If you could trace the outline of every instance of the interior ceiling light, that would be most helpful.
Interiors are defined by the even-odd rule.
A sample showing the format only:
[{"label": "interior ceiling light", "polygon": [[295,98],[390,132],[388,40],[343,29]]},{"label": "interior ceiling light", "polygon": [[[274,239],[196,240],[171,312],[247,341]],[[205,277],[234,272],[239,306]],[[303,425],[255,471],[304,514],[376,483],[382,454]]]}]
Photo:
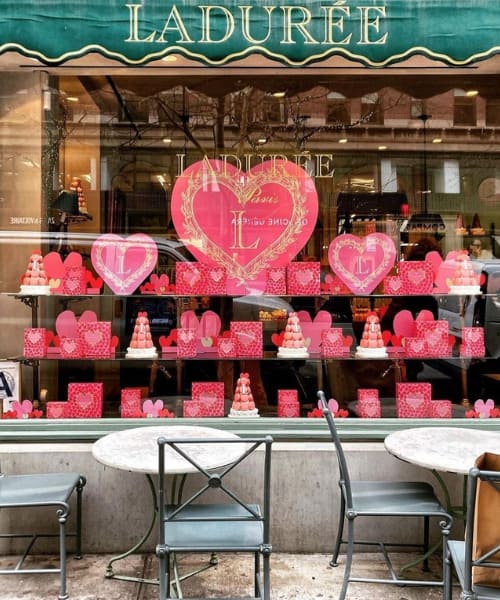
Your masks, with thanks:
[{"label": "interior ceiling light", "polygon": [[163,143],[168,144],[172,143],[172,139],[168,137],[162,139]]},{"label": "interior ceiling light", "polygon": [[259,138],[257,140],[258,145],[259,144],[264,144],[268,142],[267,138],[263,137]]},{"label": "interior ceiling light", "polygon": [[346,138],[342,138],[338,140],[339,145],[340,144],[344,144],[348,142],[348,139]]},{"label": "interior ceiling light", "polygon": [[468,97],[474,97],[478,95],[479,94],[478,90],[468,90],[465,95]]},{"label": "interior ceiling light", "polygon": [[77,103],[79,102],[79,98],[74,96],[66,96],[66,101],[70,102]]},{"label": "interior ceiling light", "polygon": [[285,97],[286,93],[285,91],[275,91],[274,93],[273,91],[271,95],[276,98],[281,98]]},{"label": "interior ceiling light", "polygon": [[378,150],[386,150],[387,148],[387,146],[385,145],[380,145],[379,147],[378,145]]},{"label": "interior ceiling light", "polygon": [[440,138],[434,138],[432,141],[433,144],[437,144],[442,143],[442,139]]}]

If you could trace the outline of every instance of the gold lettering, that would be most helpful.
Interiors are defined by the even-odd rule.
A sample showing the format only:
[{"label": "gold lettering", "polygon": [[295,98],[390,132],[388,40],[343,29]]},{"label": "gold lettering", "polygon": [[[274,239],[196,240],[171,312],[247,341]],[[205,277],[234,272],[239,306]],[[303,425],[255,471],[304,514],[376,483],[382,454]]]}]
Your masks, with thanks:
[{"label": "gold lettering", "polygon": [[333,155],[329,154],[319,154],[315,156],[316,164],[315,175],[316,173],[316,178],[333,178],[335,170],[332,166],[333,159]]},{"label": "gold lettering", "polygon": [[[193,43],[193,41],[190,37],[186,29],[182,19],[175,4],[173,5],[169,15],[165,22],[164,27],[158,40],[158,42],[166,42],[165,35],[168,31],[176,31],[179,35],[179,39],[175,40],[177,44],[178,43]],[[174,26],[170,25],[170,21],[174,21]]]},{"label": "gold lettering", "polygon": [[[349,34],[341,40],[335,40],[335,35],[334,28],[337,28],[342,34],[344,31],[344,17],[350,18],[350,7],[329,6],[331,7],[321,7],[325,12],[325,36],[324,43],[332,44],[345,45],[349,44],[352,37],[352,33]],[[334,21],[335,12],[344,13],[335,20]]]},{"label": "gold lettering", "polygon": [[177,167],[178,165],[177,172],[177,176],[181,176],[185,168],[185,161],[186,155],[184,154],[176,154],[177,160]]},{"label": "gold lettering", "polygon": [[360,39],[358,43],[365,45],[372,44],[377,44],[381,45],[386,43],[388,35],[388,33],[385,34],[377,40],[370,40],[370,29],[373,28],[378,34],[380,30],[380,16],[376,16],[370,20],[372,12],[376,12],[383,17],[387,16],[385,7],[357,7],[361,14],[360,35]]},{"label": "gold lettering", "polygon": [[[295,28],[298,32],[302,34],[306,44],[317,44],[320,42],[316,41],[305,27],[312,21],[312,16],[310,11],[307,8],[299,6],[284,6],[282,9],[284,16],[284,36],[282,42],[288,44],[296,43],[292,38],[292,29]],[[293,13],[301,13],[302,17],[302,22],[293,22]]]},{"label": "gold lettering", "polygon": [[[230,11],[223,6],[206,6],[198,6],[202,12],[202,36],[200,40],[201,43],[222,43],[227,41],[231,37],[234,32],[235,26],[234,17]],[[212,39],[211,28],[211,20],[214,15],[216,19],[215,11],[220,11],[226,22],[225,32],[219,40]]]},{"label": "gold lettering", "polygon": [[[227,175],[227,164],[234,164],[234,166],[240,170],[242,169],[242,165],[241,160],[237,155],[229,154],[221,154],[220,157],[224,165],[224,175]],[[231,162],[230,159],[235,159]]]},{"label": "gold lettering", "polygon": [[234,238],[233,245],[229,248],[242,250],[251,249],[256,249],[260,241],[259,237],[254,243],[249,246],[245,247],[243,244],[243,216],[245,213],[245,211],[229,211],[233,214],[234,232]]},{"label": "gold lettering", "polygon": [[124,41],[129,42],[153,42],[157,31],[153,31],[150,35],[143,39],[139,39],[139,9],[142,8],[142,4],[125,4],[129,10],[129,37]]},{"label": "gold lettering", "polygon": [[[275,8],[276,7],[261,7],[267,14],[267,34],[262,38],[258,40],[251,35],[250,30],[251,18],[250,11],[256,8],[251,6],[239,6],[242,16],[242,30],[243,38],[250,43],[255,44],[261,44],[265,42],[269,39],[272,30],[271,21],[271,15]],[[259,21],[257,22],[259,30],[264,28],[264,24]]]}]

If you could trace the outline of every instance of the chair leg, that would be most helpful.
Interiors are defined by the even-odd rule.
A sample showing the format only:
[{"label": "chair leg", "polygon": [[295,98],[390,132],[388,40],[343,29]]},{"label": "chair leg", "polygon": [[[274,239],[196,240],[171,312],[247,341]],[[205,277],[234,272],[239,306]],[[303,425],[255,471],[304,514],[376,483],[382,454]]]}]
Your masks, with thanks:
[{"label": "chair leg", "polygon": [[65,528],[68,512],[69,514],[69,507],[67,506],[64,508],[57,509],[59,525],[59,551],[60,573],[60,590],[58,598],[60,600],[66,600],[70,597],[67,592],[66,581],[67,576],[66,565],[66,535]]},{"label": "chair leg", "polygon": [[330,566],[334,567],[338,566],[338,558],[343,538],[343,534],[345,519],[345,502],[343,494],[341,494],[341,502],[338,522],[337,533],[332,558],[330,562]]},{"label": "chair leg", "polygon": [[266,554],[263,558],[263,568],[264,590],[264,600],[270,600],[271,596],[270,587],[270,556]]},{"label": "chair leg", "polygon": [[452,581],[451,578],[451,560],[449,551],[448,551],[447,546],[444,550],[443,573],[443,582],[444,586],[443,593],[443,600],[451,600]]},{"label": "chair leg", "polygon": [[353,557],[354,547],[354,519],[348,519],[347,528],[348,536],[346,553],[345,568],[341,591],[339,595],[338,600],[344,600],[347,592],[347,589],[350,578]]},{"label": "chair leg", "polygon": [[424,534],[423,549],[425,557],[423,563],[423,571],[428,572],[429,570],[429,562],[427,554],[428,554],[429,546],[430,519],[427,515],[424,518]]},{"label": "chair leg", "polygon": [[83,488],[86,483],[86,479],[83,477],[81,477],[76,489],[77,497],[76,504],[77,502],[76,517],[76,546],[75,559],[82,559],[82,498]]}]

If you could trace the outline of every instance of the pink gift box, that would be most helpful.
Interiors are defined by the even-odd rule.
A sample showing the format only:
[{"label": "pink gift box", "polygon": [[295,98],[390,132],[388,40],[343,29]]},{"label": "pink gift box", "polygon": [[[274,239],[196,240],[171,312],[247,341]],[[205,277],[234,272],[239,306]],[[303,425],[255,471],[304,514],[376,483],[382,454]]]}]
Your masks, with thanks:
[{"label": "pink gift box", "polygon": [[66,337],[62,337],[60,340],[60,353],[62,358],[71,359],[76,359],[82,357],[82,352],[80,338]]},{"label": "pink gift box", "polygon": [[183,405],[183,418],[190,418],[203,417],[203,408],[201,402],[197,400],[191,399],[184,400]]},{"label": "pink gift box", "polygon": [[431,400],[431,409],[430,416],[433,418],[452,418],[452,402],[449,400]]},{"label": "pink gift box", "polygon": [[175,269],[175,274],[176,280],[175,284],[176,288],[176,294],[181,295],[202,295],[206,293],[204,270],[203,265],[197,262],[176,262]]},{"label": "pink gift box", "polygon": [[54,419],[65,418],[67,415],[67,407],[68,403],[61,401],[50,401],[46,403],[46,419]]},{"label": "pink gift box", "polygon": [[46,336],[46,328],[25,328],[24,333],[24,344],[23,353],[25,357],[34,358],[41,358],[45,357],[47,353]]},{"label": "pink gift box", "polygon": [[224,382],[193,382],[191,387],[193,400],[200,403],[201,409],[202,417],[224,417]]},{"label": "pink gift box", "polygon": [[379,392],[377,388],[358,388],[357,395],[358,403],[369,402],[379,400]]},{"label": "pink gift box", "polygon": [[231,336],[227,337],[217,337],[217,350],[219,358],[235,358],[237,355],[237,341],[235,336]]},{"label": "pink gift box", "polygon": [[293,262],[288,264],[287,269],[287,293],[291,295],[301,295],[312,296],[320,294],[320,262]]},{"label": "pink gift box", "polygon": [[285,295],[287,286],[286,267],[271,267],[267,269],[267,273],[265,293],[271,295]]},{"label": "pink gift box", "polygon": [[460,356],[485,357],[484,329],[481,327],[464,327],[462,330],[462,343],[460,346]]},{"label": "pink gift box", "polygon": [[356,412],[359,418],[381,418],[381,403],[379,399],[374,399],[370,400],[358,401],[357,408]]},{"label": "pink gift box", "polygon": [[450,354],[450,351],[448,339],[449,335],[448,322],[444,320],[428,321],[420,321],[416,320],[416,327],[417,335],[425,340],[427,347],[427,356],[446,356]]},{"label": "pink gift box", "polygon": [[227,273],[224,267],[217,265],[202,264],[203,277],[205,282],[205,294],[210,295],[225,295],[227,292],[226,284],[227,280]]},{"label": "pink gift box", "polygon": [[184,358],[191,358],[196,357],[197,353],[197,330],[193,328],[179,328],[177,331],[177,356]]},{"label": "pink gift box", "polygon": [[405,355],[409,357],[423,357],[428,356],[428,347],[427,343],[425,339],[421,337],[404,337],[404,343]]},{"label": "pink gift box", "polygon": [[81,322],[79,321],[77,326],[81,347],[81,353],[83,357],[102,358],[110,356],[111,344],[111,322],[97,321],[91,321]]},{"label": "pink gift box", "polygon": [[102,417],[103,401],[103,383],[70,383],[68,386],[68,395],[67,412],[66,416],[73,418],[98,418]]},{"label": "pink gift box", "polygon": [[341,356],[348,352],[349,348],[344,345],[343,329],[339,327],[333,327],[322,330],[321,335],[321,344],[320,351],[323,358]]},{"label": "pink gift box", "polygon": [[142,389],[138,387],[134,388],[122,388],[121,393],[120,414],[122,418],[130,418],[139,417],[142,412]]},{"label": "pink gift box", "polygon": [[430,416],[432,387],[430,383],[408,383],[396,382],[396,405],[398,418],[427,418]]},{"label": "pink gift box", "polygon": [[231,333],[236,339],[236,348],[238,356],[253,357],[261,357],[263,352],[263,322],[234,321],[230,323],[230,329]]},{"label": "pink gift box", "polygon": [[430,263],[423,261],[401,261],[399,264],[399,274],[403,282],[406,294],[431,294],[433,290],[433,286],[434,276],[432,266]]},{"label": "pink gift box", "polygon": [[300,417],[300,404],[298,400],[298,391],[291,389],[280,389],[278,393],[277,416],[281,418],[293,418]]},{"label": "pink gift box", "polygon": [[403,279],[399,276],[386,276],[383,283],[384,294],[389,295],[404,295],[406,292],[405,285]]},{"label": "pink gift box", "polygon": [[87,285],[85,277],[86,269],[84,266],[65,267],[65,273],[62,285],[62,293],[68,295],[87,295]]}]

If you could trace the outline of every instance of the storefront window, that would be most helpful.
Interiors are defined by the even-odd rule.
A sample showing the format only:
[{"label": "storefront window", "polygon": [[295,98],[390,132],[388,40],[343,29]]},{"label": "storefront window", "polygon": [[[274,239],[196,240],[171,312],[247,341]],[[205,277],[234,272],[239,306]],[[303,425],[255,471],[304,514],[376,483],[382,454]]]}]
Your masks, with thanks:
[{"label": "storefront window", "polygon": [[[315,408],[315,391],[321,387],[355,418],[359,416],[357,388],[378,389],[386,416],[397,416],[395,399],[397,383],[431,383],[433,400],[450,400],[455,418],[464,417],[469,403],[493,393],[498,372],[497,295],[498,155],[496,151],[498,98],[470,97],[443,84],[437,74],[424,77],[435,92],[422,100],[406,78],[393,75],[393,85],[366,93],[366,83],[356,76],[328,77],[323,74],[305,81],[292,73],[200,77],[129,74],[125,75],[50,75],[2,72],[0,160],[1,297],[5,346],[2,356],[20,358],[24,397],[52,402],[66,399],[71,383],[103,382],[105,416],[119,416],[122,389],[141,388],[141,396],[160,400],[177,416],[183,415],[183,402],[191,396],[193,382],[223,382],[226,414],[230,407],[239,373],[247,373],[260,416],[277,416],[280,390],[295,390],[299,404],[298,416],[306,417]],[[208,158],[224,160],[245,171],[275,156],[301,165],[312,179],[318,198],[318,218],[296,261],[320,265],[321,293],[302,295],[288,292],[262,295],[177,294],[174,290],[177,263],[195,260],[175,227],[171,200],[177,180],[187,168]],[[362,237],[381,233],[393,240],[397,261],[414,257],[417,249],[426,249],[438,261],[479,241],[489,257],[480,267],[482,292],[466,298],[431,292],[400,295],[381,280],[369,294],[328,286],[335,274],[327,252],[334,238],[345,233]],[[162,289],[140,285],[130,294],[114,294],[92,267],[92,243],[103,234],[122,236],[145,234],[155,239],[159,260],[144,281],[164,276]],[[262,324],[264,357],[223,359],[200,348],[196,357],[180,361],[171,350],[188,310],[200,321],[207,312],[220,318],[219,330],[200,337],[200,344],[212,345],[233,320]],[[20,280],[35,249],[45,254],[56,251],[63,260],[78,251],[96,293],[54,294],[38,298],[29,311],[18,295]],[[58,315],[69,310],[77,317],[90,310],[111,325],[116,354],[103,360],[61,358],[53,339],[62,329]],[[308,314],[309,337],[318,335],[314,324],[319,312],[329,320],[329,328],[340,327],[349,351],[340,357],[323,358],[320,354],[294,361],[275,358],[290,312]],[[404,354],[400,331],[391,319],[400,311],[411,311],[409,326],[421,311],[449,324],[442,354]],[[153,361],[124,359],[140,313],[146,312],[159,359]],[[354,355],[370,313],[377,311],[387,355],[378,360],[361,360]],[[23,336],[27,327],[45,327],[51,354],[39,360],[23,360]],[[486,357],[462,355],[463,327],[484,328]],[[80,207],[74,215],[59,203],[61,191],[69,190],[78,179]],[[488,138],[471,138],[461,125],[477,125],[481,117],[491,130]]]}]

